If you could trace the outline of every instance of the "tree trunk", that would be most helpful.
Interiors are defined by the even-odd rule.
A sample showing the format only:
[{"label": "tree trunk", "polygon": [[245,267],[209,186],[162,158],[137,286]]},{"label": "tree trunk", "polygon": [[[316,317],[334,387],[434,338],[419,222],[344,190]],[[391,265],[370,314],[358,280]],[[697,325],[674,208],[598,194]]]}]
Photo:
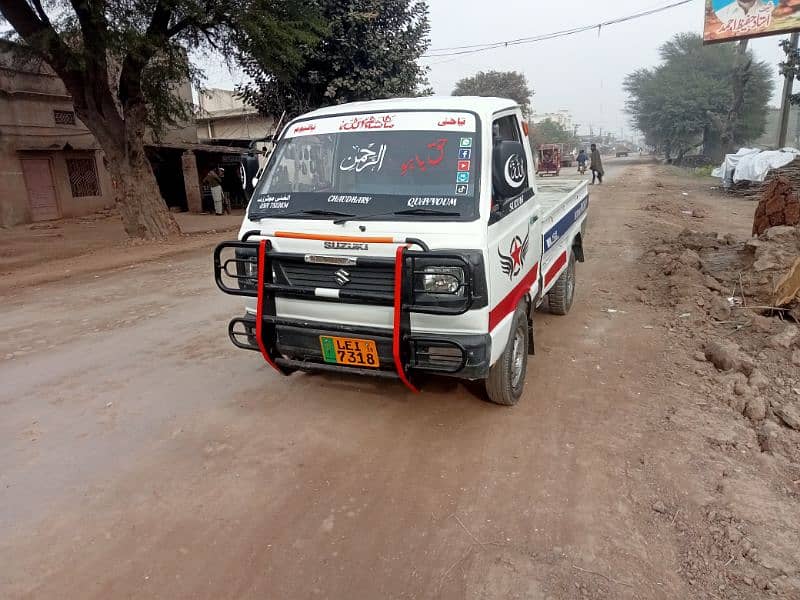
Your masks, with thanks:
[{"label": "tree trunk", "polygon": [[163,239],[180,232],[177,224],[168,209],[162,197],[150,165],[145,156],[144,161],[109,160],[108,168],[111,174],[114,186],[115,200],[126,232],[129,236],[147,239]]},{"label": "tree trunk", "polygon": [[735,62],[732,77],[733,96],[731,106],[729,110],[720,136],[722,156],[733,153],[735,149],[735,129],[744,103],[744,99],[751,63],[747,56],[748,39],[744,39],[737,44]]},{"label": "tree trunk", "polygon": [[121,125],[122,131],[116,132],[100,114],[79,114],[96,136],[106,155],[106,166],[111,175],[116,205],[122,219],[125,231],[129,236],[153,240],[164,239],[181,231],[162,197],[144,147],[146,106],[129,108]]}]

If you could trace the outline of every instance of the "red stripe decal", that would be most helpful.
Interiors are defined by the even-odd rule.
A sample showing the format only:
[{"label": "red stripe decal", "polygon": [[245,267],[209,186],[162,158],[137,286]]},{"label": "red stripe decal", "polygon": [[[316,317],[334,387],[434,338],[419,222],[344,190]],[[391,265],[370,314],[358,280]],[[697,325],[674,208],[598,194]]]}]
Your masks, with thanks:
[{"label": "red stripe decal", "polygon": [[274,362],[267,351],[262,339],[263,319],[264,285],[264,275],[266,256],[266,240],[261,240],[259,245],[258,262],[258,291],[257,302],[256,325],[256,333],[257,343],[262,354],[267,363],[277,371],[283,374],[280,368]]},{"label": "red stripe decal", "polygon": [[562,253],[548,271],[545,277],[545,286],[549,285],[552,280],[565,265],[567,261],[567,255],[566,251]]},{"label": "red stripe decal", "polygon": [[528,292],[537,280],[539,269],[539,265],[537,262],[532,268],[512,290],[509,294],[505,297],[490,311],[489,318],[489,330],[490,332],[508,315],[514,312],[524,294]]},{"label": "red stripe decal", "polygon": [[404,251],[408,246],[399,246],[396,251],[396,257],[394,279],[394,307],[393,330],[392,346],[394,363],[399,377],[408,389],[415,393],[419,391],[408,379],[405,373],[401,359],[400,348],[400,322],[402,310],[402,281],[403,259]]}]

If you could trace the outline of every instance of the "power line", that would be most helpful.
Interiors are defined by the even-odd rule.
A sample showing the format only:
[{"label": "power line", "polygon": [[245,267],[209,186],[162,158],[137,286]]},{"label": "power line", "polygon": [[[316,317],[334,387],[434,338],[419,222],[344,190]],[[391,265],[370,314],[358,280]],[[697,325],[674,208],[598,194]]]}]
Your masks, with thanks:
[{"label": "power line", "polygon": [[681,0],[664,6],[599,23],[529,37],[479,44],[441,48],[432,50],[421,58],[438,58],[478,53],[499,48],[531,43],[569,36],[596,29],[600,31],[604,27],[618,24],[652,15],[687,4],[694,0]]}]

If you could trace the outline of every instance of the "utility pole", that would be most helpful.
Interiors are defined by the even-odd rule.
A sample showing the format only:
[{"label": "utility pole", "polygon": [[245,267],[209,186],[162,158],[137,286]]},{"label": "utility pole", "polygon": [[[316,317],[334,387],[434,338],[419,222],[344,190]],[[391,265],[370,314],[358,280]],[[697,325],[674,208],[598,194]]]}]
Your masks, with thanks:
[{"label": "utility pole", "polygon": [[781,72],[784,76],[784,82],[781,105],[781,113],[778,137],[778,148],[785,147],[791,107],[790,99],[792,94],[794,80],[798,74],[798,43],[800,40],[800,33],[793,33],[788,43],[784,41],[781,45],[787,54],[787,63],[781,63]]}]

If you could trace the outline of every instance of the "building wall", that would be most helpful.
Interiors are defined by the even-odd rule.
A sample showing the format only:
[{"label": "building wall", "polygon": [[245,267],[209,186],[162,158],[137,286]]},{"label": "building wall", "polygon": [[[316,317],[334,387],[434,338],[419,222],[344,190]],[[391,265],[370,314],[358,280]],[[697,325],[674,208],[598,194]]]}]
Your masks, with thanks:
[{"label": "building wall", "polygon": [[199,142],[217,139],[232,140],[230,139],[249,140],[260,139],[273,134],[275,123],[273,118],[260,115],[254,108],[246,104],[231,90],[213,88],[201,91],[198,96],[199,102],[199,111],[197,119],[197,137]]},{"label": "building wall", "polygon": [[273,133],[274,123],[272,118],[259,115],[244,114],[239,116],[212,119],[202,123],[198,123],[197,130],[198,141],[202,142],[214,139],[237,139],[250,140],[263,138]]},{"label": "building wall", "polygon": [[[176,125],[163,132],[158,140],[154,139],[153,136],[148,136],[150,142],[179,143],[198,143],[197,127],[193,118],[187,121]],[[191,106],[193,103],[191,83],[187,79],[175,87],[174,93],[183,101]]]},{"label": "building wall", "polygon": [[[14,44],[0,40],[0,175],[2,182],[0,197],[0,226],[11,226],[32,221],[33,216],[30,206],[30,193],[23,170],[23,159],[47,159],[56,197],[57,217],[71,217],[85,215],[114,204],[112,181],[104,161],[104,155],[91,132],[75,115],[71,98],[61,80],[44,63],[21,60]],[[96,195],[81,195],[88,190],[85,186],[76,195],[70,182],[68,163],[72,159],[89,159],[93,161],[98,188]],[[196,124],[192,121],[164,133],[160,141],[180,145],[184,148],[198,141]],[[170,168],[181,175],[181,149],[168,151],[172,160]],[[186,101],[191,101],[191,88],[188,81],[176,86],[175,93]],[[179,194],[173,193],[167,200],[177,206],[186,205],[185,193]],[[74,122],[56,121],[55,111],[74,115]],[[190,184],[199,187],[199,181]]]},{"label": "building wall", "polygon": [[[24,61],[14,54],[13,45],[2,43],[0,47],[0,173],[3,183],[3,192],[0,196],[0,226],[8,226],[31,221],[29,190],[24,176],[22,160],[26,158],[48,159],[50,164],[59,216],[76,216],[89,213],[113,204],[112,187],[97,144],[90,132],[74,113],[74,107],[61,80],[40,63]],[[73,197],[66,161],[74,158],[88,158],[94,161],[99,193],[91,196]],[[56,111],[61,111],[59,123],[56,120]]]}]

